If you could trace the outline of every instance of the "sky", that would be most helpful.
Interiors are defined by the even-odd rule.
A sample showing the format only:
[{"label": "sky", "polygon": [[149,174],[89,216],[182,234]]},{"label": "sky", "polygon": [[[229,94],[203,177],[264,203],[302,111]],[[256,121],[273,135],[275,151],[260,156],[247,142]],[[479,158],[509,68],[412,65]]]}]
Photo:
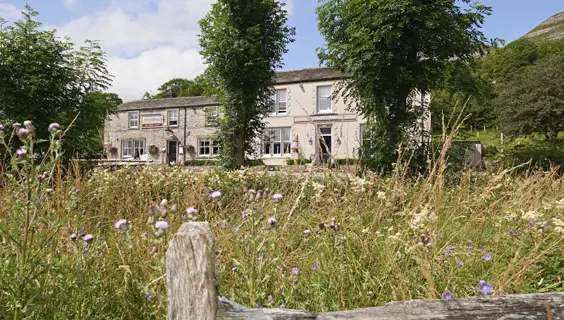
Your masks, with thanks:
[{"label": "sky", "polygon": [[[85,39],[98,40],[108,55],[108,70],[114,76],[112,88],[108,90],[117,93],[124,101],[139,100],[147,90],[153,94],[161,84],[174,77],[179,77],[191,79],[205,71],[205,64],[198,52],[199,48],[197,42],[199,30],[198,21],[208,12],[213,0],[0,0],[0,16],[9,21],[17,20],[26,3],[39,12],[38,20],[43,23],[42,29],[56,29],[59,36],[68,36],[76,43],[82,43]],[[510,42],[520,37],[549,17],[564,10],[564,0],[482,0],[481,2],[493,8],[493,14],[486,18],[483,30],[488,38],[500,38]],[[283,70],[290,70],[315,67],[320,66],[315,50],[324,44],[323,37],[318,33],[315,11],[319,0],[278,0],[286,3],[289,14],[289,24],[296,28],[296,41],[289,46],[289,51],[284,58],[285,65]]]}]

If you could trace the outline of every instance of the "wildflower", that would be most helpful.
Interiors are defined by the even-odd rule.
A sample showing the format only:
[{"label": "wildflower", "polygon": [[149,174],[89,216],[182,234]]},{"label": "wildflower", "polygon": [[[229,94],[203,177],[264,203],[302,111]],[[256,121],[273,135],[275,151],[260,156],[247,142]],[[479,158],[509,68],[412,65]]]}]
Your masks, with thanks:
[{"label": "wildflower", "polygon": [[26,155],[27,154],[27,150],[23,148],[20,148],[16,151],[17,155],[22,156]]},{"label": "wildflower", "polygon": [[212,200],[217,201],[219,200],[222,195],[222,193],[218,190],[219,191],[214,191],[211,195]]},{"label": "wildflower", "polygon": [[445,292],[441,294],[441,300],[454,300],[454,298],[452,294],[449,290],[446,290]]},{"label": "wildflower", "polygon": [[268,223],[272,226],[274,226],[277,222],[277,221],[275,217],[271,217],[267,219]]},{"label": "wildflower", "polygon": [[484,255],[483,254],[482,259],[485,261],[490,261],[492,258],[490,254],[488,253]]},{"label": "wildflower", "polygon": [[18,130],[17,135],[21,140],[23,140],[27,138],[29,134],[29,130],[25,129],[26,128],[22,128]]},{"label": "wildflower", "polygon": [[232,266],[232,271],[235,271],[233,272],[237,271],[237,266],[235,265]]},{"label": "wildflower", "polygon": [[281,200],[283,196],[281,196],[283,195],[278,193],[273,195],[273,199],[276,201]]},{"label": "wildflower", "polygon": [[242,218],[244,219],[248,217],[248,213],[247,210],[246,210],[242,212]]},{"label": "wildflower", "polygon": [[146,297],[145,295],[146,299],[146,301],[149,302],[152,296],[152,294],[150,293],[146,293]]},{"label": "wildflower", "polygon": [[144,238],[146,238],[147,234],[148,233],[144,231],[144,232],[141,233],[141,236]]},{"label": "wildflower", "polygon": [[284,302],[283,301],[279,308],[281,309],[285,309],[286,307],[286,303]]},{"label": "wildflower", "polygon": [[426,244],[427,249],[428,248],[432,247],[432,243],[430,242]]},{"label": "wildflower", "polygon": [[0,124],[0,131],[4,131],[5,128],[4,125]]},{"label": "wildflower", "polygon": [[304,229],[304,233],[303,231],[305,237],[308,237],[310,235],[311,231],[312,230],[307,229],[305,231]]},{"label": "wildflower", "polygon": [[228,302],[228,299],[224,296],[222,296],[218,299],[222,302]]},{"label": "wildflower", "polygon": [[437,240],[441,240],[442,238],[443,237],[441,233],[440,232],[437,236]]},{"label": "wildflower", "polygon": [[491,294],[493,293],[493,289],[492,284],[483,280],[480,280],[478,287],[478,290],[484,295]]},{"label": "wildflower", "polygon": [[317,262],[313,262],[315,263],[313,264],[311,269],[313,270],[311,271],[314,271],[320,268],[320,264],[319,261],[315,261]]},{"label": "wildflower", "polygon": [[193,207],[188,207],[186,211],[186,215],[185,218],[188,219],[188,218],[193,220],[197,220],[197,216],[198,210]]},{"label": "wildflower", "polygon": [[468,250],[469,250],[470,253],[472,253],[474,249],[473,250],[473,246],[469,246]]},{"label": "wildflower", "polygon": [[463,264],[464,264],[462,260],[458,259],[456,259],[456,261],[459,267],[463,266]]},{"label": "wildflower", "polygon": [[51,123],[48,128],[48,131],[52,133],[53,133],[57,132],[60,128],[60,125],[57,123]]},{"label": "wildflower", "polygon": [[447,256],[451,254],[451,251],[453,251],[457,248],[453,246],[447,246],[445,250],[445,253]]},{"label": "wildflower", "polygon": [[51,188],[47,188],[45,191],[48,196],[52,194],[53,189]]},{"label": "wildflower", "polygon": [[299,270],[297,266],[294,266],[292,269],[292,274],[297,275],[299,274]]},{"label": "wildflower", "polygon": [[172,206],[170,210],[172,212],[177,212],[178,210],[178,201],[176,200],[174,200],[172,204]]},{"label": "wildflower", "polygon": [[158,221],[157,223],[156,221],[155,227],[157,228],[157,232],[155,234],[157,238],[159,238],[165,235],[167,230],[169,227],[168,223],[165,221]]},{"label": "wildflower", "polygon": [[262,303],[258,302],[257,304],[257,308],[260,309],[263,307]]},{"label": "wildflower", "polygon": [[122,229],[122,230],[126,228],[127,224],[127,220],[126,219],[122,219],[118,221],[115,224],[115,228],[118,229]]},{"label": "wildflower", "polygon": [[90,234],[85,234],[87,235],[83,236],[83,240],[87,242],[88,243],[92,242],[93,238],[94,237]]},{"label": "wildflower", "polygon": [[16,132],[17,133],[21,127],[22,126],[21,124],[16,122],[17,123],[13,123],[12,128],[13,126],[14,132]]},{"label": "wildflower", "polygon": [[74,233],[70,235],[70,239],[72,240],[76,240],[77,236],[77,235],[78,234]]},{"label": "wildflower", "polygon": [[32,136],[35,132],[35,127],[33,126],[31,121],[27,120],[28,121],[24,121],[24,125],[26,130],[28,130],[29,134],[32,134]]}]

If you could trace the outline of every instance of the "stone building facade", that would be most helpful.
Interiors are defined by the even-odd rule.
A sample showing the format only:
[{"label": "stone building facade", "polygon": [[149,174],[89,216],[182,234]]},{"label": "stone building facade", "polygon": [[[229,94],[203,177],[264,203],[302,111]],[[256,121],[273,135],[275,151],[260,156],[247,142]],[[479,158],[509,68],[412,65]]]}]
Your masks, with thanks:
[{"label": "stone building facade", "polygon": [[[257,156],[268,165],[284,165],[288,159],[304,158],[316,161],[325,161],[329,158],[356,158],[362,144],[365,120],[347,106],[342,99],[331,99],[334,83],[342,78],[341,74],[328,68],[314,68],[292,71],[279,72],[276,79],[273,112],[264,120],[267,128],[262,138],[256,141]],[[119,106],[117,113],[106,122],[105,139],[105,146],[111,150],[111,157],[115,159],[150,159],[157,163],[180,162],[190,159],[203,159],[214,157],[220,149],[213,137],[217,128],[214,121],[217,117],[219,104],[211,97],[183,97],[129,102]],[[421,129],[430,131],[430,115],[420,121]],[[415,93],[414,100],[428,105],[428,97],[423,97]]]}]

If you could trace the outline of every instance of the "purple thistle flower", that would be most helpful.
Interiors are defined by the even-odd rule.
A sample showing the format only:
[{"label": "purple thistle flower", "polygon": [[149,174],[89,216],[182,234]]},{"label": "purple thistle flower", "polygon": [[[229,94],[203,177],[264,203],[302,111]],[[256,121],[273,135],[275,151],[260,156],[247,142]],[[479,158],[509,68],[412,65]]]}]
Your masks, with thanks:
[{"label": "purple thistle flower", "polygon": [[51,123],[48,128],[48,131],[52,133],[53,133],[59,130],[60,129],[60,125],[57,123]]},{"label": "purple thistle flower", "polygon": [[16,151],[17,155],[22,156],[26,154],[27,154],[27,150],[22,148],[20,148]]},{"label": "purple thistle flower", "polygon": [[307,229],[305,229],[304,232],[303,232],[306,237],[307,237],[311,234],[311,230]]},{"label": "purple thistle flower", "polygon": [[483,295],[492,294],[493,292],[493,288],[492,284],[487,282],[483,280],[480,280],[478,287],[478,289]]},{"label": "purple thistle flower", "polygon": [[273,226],[274,225],[278,222],[277,221],[275,217],[269,217],[267,220],[269,224]]},{"label": "purple thistle flower", "polygon": [[198,210],[193,207],[188,207],[186,211],[188,215],[194,215],[198,213]]},{"label": "purple thistle flower", "polygon": [[0,131],[3,131],[5,129],[4,125],[0,124]]},{"label": "purple thistle flower", "polygon": [[163,229],[165,230],[169,228],[168,222],[164,221],[158,221],[157,223],[156,221],[155,227],[158,229]]},{"label": "purple thistle flower", "polygon": [[468,249],[471,254],[474,250],[473,246],[469,246],[469,248]]},{"label": "purple thistle flower", "polygon": [[232,266],[232,271],[235,271],[233,272],[237,271],[237,266],[235,265]]},{"label": "purple thistle flower", "polygon": [[70,239],[72,240],[76,240],[77,236],[77,235],[78,234],[74,233],[70,235]]},{"label": "purple thistle flower", "polygon": [[248,217],[248,213],[247,210],[246,210],[242,212],[242,218],[244,219]]},{"label": "purple thistle flower", "polygon": [[89,234],[85,234],[87,235],[83,236],[83,240],[87,242],[88,243],[90,243],[92,241],[93,237],[93,235]]},{"label": "purple thistle flower", "polygon": [[24,128],[22,128],[18,130],[17,135],[19,138],[23,140],[26,139],[29,134],[29,130]]},{"label": "purple thistle flower", "polygon": [[528,223],[530,228],[533,228],[534,226],[534,218],[532,221],[531,219]]},{"label": "purple thistle flower", "polygon": [[218,190],[212,193],[210,197],[215,201],[219,200],[222,195],[222,193]]},{"label": "purple thistle flower", "polygon": [[549,222],[546,223],[546,228],[551,228],[551,223]]},{"label": "purple thistle flower", "polygon": [[456,261],[459,267],[463,266],[463,264],[464,264],[462,260],[457,258]]},{"label": "purple thistle flower", "polygon": [[273,199],[277,201],[282,199],[283,196],[281,196],[283,195],[278,193],[273,195]]},{"label": "purple thistle flower", "polygon": [[15,122],[17,123],[13,123],[12,126],[16,133],[18,132],[22,125],[20,124],[22,123]]},{"label": "purple thistle flower", "polygon": [[483,254],[482,259],[485,261],[490,261],[492,258],[490,254],[488,253],[484,255]]},{"label": "purple thistle flower", "polygon": [[292,274],[297,275],[299,274],[299,270],[297,266],[294,266],[292,269]]},{"label": "purple thistle flower", "polygon": [[150,293],[146,293],[146,301],[149,302],[152,296],[152,294]]},{"label": "purple thistle flower", "polygon": [[428,248],[432,247],[432,243],[430,242],[426,244],[427,249]]},{"label": "purple thistle flower", "polygon": [[445,292],[441,294],[441,300],[454,300],[454,296],[452,294],[449,290],[446,290]]}]

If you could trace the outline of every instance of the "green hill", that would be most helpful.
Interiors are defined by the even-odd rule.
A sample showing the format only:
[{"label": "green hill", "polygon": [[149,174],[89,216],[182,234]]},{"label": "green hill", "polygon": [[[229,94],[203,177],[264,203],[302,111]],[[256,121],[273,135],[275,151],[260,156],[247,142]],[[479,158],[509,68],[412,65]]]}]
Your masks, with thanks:
[{"label": "green hill", "polygon": [[556,14],[546,20],[522,37],[536,40],[539,39],[551,39],[555,40],[564,38],[564,12]]}]

